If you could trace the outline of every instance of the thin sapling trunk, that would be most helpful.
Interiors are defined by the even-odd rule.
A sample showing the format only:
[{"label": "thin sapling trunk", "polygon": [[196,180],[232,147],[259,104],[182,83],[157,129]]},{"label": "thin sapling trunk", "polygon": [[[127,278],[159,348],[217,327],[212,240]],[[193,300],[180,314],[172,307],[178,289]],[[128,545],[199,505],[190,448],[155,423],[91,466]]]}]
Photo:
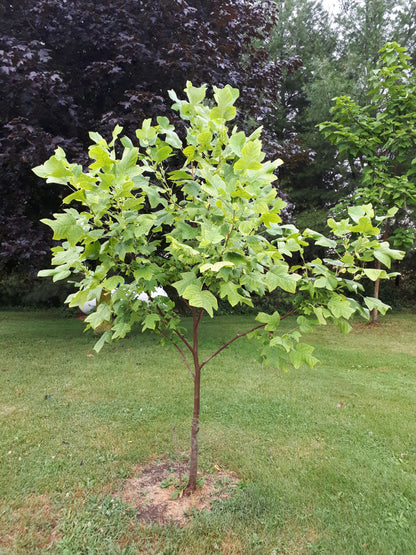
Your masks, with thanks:
[{"label": "thin sapling trunk", "polygon": [[[379,299],[380,281],[380,277],[375,281],[373,295],[374,299]],[[382,238],[383,242],[387,240],[389,234],[390,224],[390,218],[386,219],[386,224]],[[378,311],[375,307],[372,312],[372,324],[375,325],[378,323]],[[378,259],[376,266],[376,269],[379,270],[381,269],[381,263]]]},{"label": "thin sapling trunk", "polygon": [[202,308],[197,314],[197,309],[193,307],[192,309],[193,323],[193,340],[192,351],[194,367],[193,379],[194,383],[194,396],[193,413],[191,431],[191,443],[190,466],[189,480],[186,488],[185,493],[189,494],[196,490],[197,481],[198,459],[198,439],[199,425],[200,403],[200,392],[201,370],[201,366],[199,362],[198,341],[199,337],[199,326],[204,312]]},{"label": "thin sapling trunk", "polygon": [[[198,437],[199,429],[200,399],[201,371],[203,367],[213,358],[229,346],[236,340],[249,334],[258,329],[265,327],[267,324],[260,324],[245,332],[236,334],[234,337],[223,345],[201,363],[199,361],[199,327],[204,312],[202,308],[198,314],[196,309],[192,307],[193,323],[193,340],[192,351],[194,367],[192,374],[194,385],[194,394],[193,413],[191,431],[191,442],[190,465],[189,478],[187,486],[184,493],[189,495],[196,490],[197,484],[198,458]],[[293,309],[285,315],[280,318],[282,320],[294,313],[296,309]],[[181,340],[185,341],[185,337],[181,336]]]}]

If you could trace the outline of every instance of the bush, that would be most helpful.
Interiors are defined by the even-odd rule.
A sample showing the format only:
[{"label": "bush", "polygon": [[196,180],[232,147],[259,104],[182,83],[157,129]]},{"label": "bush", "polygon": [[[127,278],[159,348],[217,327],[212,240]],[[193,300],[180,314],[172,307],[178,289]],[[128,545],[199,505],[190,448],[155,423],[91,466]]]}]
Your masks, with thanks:
[{"label": "bush", "polygon": [[19,308],[34,308],[39,309],[63,307],[66,298],[72,290],[72,286],[67,282],[55,283],[49,280],[34,278],[30,274],[14,273],[0,278],[0,305],[2,309]]}]

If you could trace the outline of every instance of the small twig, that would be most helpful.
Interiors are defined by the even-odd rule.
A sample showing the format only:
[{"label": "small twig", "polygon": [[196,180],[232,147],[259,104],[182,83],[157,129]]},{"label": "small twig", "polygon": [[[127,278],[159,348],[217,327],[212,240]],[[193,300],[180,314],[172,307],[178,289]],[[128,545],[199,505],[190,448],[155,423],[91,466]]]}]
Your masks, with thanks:
[{"label": "small twig", "polygon": [[184,361],[193,379],[195,379],[195,375],[191,368],[187,359],[184,353],[180,347],[170,339],[166,333],[159,329],[158,331],[177,349]]},{"label": "small twig", "polygon": [[[192,347],[186,339],[184,335],[183,335],[175,329],[173,331],[179,338],[187,347],[191,352],[192,354],[193,352],[193,351]],[[162,322],[166,328],[168,324],[168,323],[164,316],[159,306],[157,306],[157,309],[159,313],[162,318]]]}]

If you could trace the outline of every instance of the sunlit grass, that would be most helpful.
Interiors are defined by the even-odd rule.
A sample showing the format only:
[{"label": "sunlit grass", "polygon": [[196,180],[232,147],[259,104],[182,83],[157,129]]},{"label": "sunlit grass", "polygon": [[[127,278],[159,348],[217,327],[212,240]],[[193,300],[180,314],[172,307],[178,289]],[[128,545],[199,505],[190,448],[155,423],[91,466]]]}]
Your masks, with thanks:
[{"label": "sunlit grass", "polygon": [[[151,527],[142,528],[126,507],[111,499],[137,464],[164,457],[176,458],[173,425],[180,450],[188,450],[192,404],[192,382],[188,371],[174,352],[162,348],[150,334],[136,334],[96,354],[92,349],[95,339],[78,320],[51,313],[0,313],[0,553],[145,553],[184,554],[239,553],[243,554],[302,553],[415,553],[416,537],[416,315],[389,315],[377,329],[356,324],[352,333],[345,337],[332,327],[321,328],[307,338],[314,344],[322,364],[313,370],[305,369],[284,373],[255,363],[255,345],[247,341],[236,342],[204,368],[201,400],[200,469],[213,472],[214,465],[237,472],[242,482],[235,496],[217,506],[211,514],[200,514],[187,529]],[[204,322],[201,348],[205,356],[236,332],[246,330],[252,322],[249,317],[226,316]],[[290,328],[290,320],[281,324]]]}]

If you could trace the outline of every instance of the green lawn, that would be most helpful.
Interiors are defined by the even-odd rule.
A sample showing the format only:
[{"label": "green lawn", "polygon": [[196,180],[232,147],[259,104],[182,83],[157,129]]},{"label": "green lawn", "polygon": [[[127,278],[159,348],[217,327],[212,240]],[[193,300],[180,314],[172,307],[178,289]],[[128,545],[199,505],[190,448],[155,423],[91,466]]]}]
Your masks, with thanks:
[{"label": "green lawn", "polygon": [[[51,313],[0,313],[0,318],[0,554],[38,553],[215,554],[345,553],[412,554],[416,553],[416,315],[391,315],[382,319],[379,327],[373,329],[357,323],[349,336],[343,336],[334,327],[321,328],[309,337],[322,363],[313,370],[303,369],[287,373],[263,367],[253,360],[255,345],[241,339],[217,357],[203,370],[200,443],[200,469],[205,472],[214,472],[214,465],[237,472],[242,482],[234,497],[217,505],[211,513],[200,513],[188,528],[143,527],[115,495],[136,464],[176,455],[172,429],[174,425],[180,450],[188,450],[192,399],[191,377],[175,352],[162,348],[150,334],[136,334],[96,354],[92,349],[95,339],[78,320]],[[202,349],[206,354],[237,331],[245,331],[251,323],[250,317],[225,316],[203,323]],[[290,319],[281,325],[291,327]]]}]

